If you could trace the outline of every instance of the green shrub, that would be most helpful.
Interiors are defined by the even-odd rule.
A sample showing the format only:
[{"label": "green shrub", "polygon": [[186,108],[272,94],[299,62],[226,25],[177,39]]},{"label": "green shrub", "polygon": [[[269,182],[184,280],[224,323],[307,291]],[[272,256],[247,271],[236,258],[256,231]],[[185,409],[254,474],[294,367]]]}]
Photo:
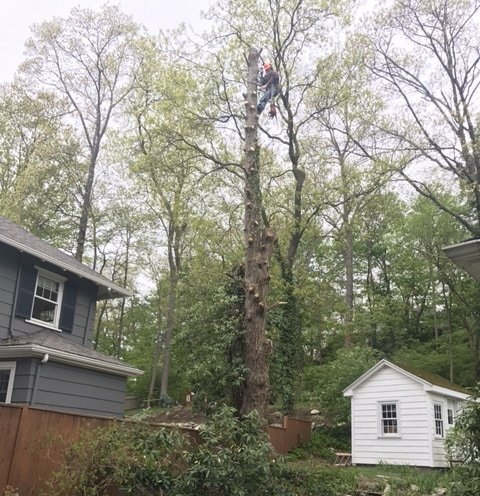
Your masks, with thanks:
[{"label": "green shrub", "polygon": [[197,449],[185,454],[187,468],[178,481],[176,496],[204,496],[217,495],[240,496],[259,496],[263,494],[270,494],[270,470],[271,448],[267,435],[262,427],[258,416],[253,413],[241,419],[236,417],[232,408],[222,407],[212,418],[201,431],[202,442],[198,445]]},{"label": "green shrub", "polygon": [[314,457],[321,458],[330,462],[334,460],[336,451],[349,451],[351,446],[350,439],[350,426],[346,424],[332,427],[330,426],[322,426],[317,428],[312,434],[309,442],[295,449],[288,457],[298,459],[305,459]]},{"label": "green shrub", "polygon": [[273,490],[270,494],[285,496],[336,496],[348,494],[352,494],[356,486],[355,475],[353,471],[304,462],[300,463],[281,463],[276,466],[273,473],[275,482],[273,486]]},{"label": "green shrub", "polygon": [[252,414],[240,419],[235,416],[233,409],[223,407],[209,420],[201,433],[201,442],[195,445],[189,442],[186,437],[175,431],[154,428],[143,422],[129,422],[113,424],[111,428],[105,428],[85,433],[81,440],[71,446],[66,453],[63,468],[52,476],[44,496],[108,496],[110,489],[120,489],[126,494],[149,496],[167,495],[176,496],[210,495],[235,496],[259,496],[270,487],[271,445],[258,417]]},{"label": "green shrub", "polygon": [[471,397],[463,409],[453,428],[448,431],[445,443],[448,458],[453,462],[460,463],[460,466],[455,466],[451,475],[452,482],[451,487],[451,492],[452,496],[471,496],[479,494],[480,480],[480,384],[476,384],[478,385],[473,389]]},{"label": "green shrub", "polygon": [[176,432],[172,431],[154,429],[142,422],[134,423],[118,423],[109,428],[101,428],[84,433],[81,439],[70,447],[65,454],[65,461],[62,468],[51,477],[44,493],[49,496],[98,496],[107,495],[110,488],[122,488],[126,494],[143,495],[155,495],[172,488],[174,480],[174,474],[182,468],[182,460],[178,457],[186,443],[186,439]]},{"label": "green shrub", "polygon": [[450,472],[450,489],[449,496],[478,496],[480,489],[480,465],[478,462],[456,467]]},{"label": "green shrub", "polygon": [[317,404],[318,408],[330,423],[348,422],[350,415],[350,399],[343,397],[343,389],[348,386],[382,358],[381,354],[377,351],[367,347],[353,347],[351,348],[338,350],[336,358],[322,366],[309,367],[305,372],[304,382],[306,388],[313,388],[311,397]]}]

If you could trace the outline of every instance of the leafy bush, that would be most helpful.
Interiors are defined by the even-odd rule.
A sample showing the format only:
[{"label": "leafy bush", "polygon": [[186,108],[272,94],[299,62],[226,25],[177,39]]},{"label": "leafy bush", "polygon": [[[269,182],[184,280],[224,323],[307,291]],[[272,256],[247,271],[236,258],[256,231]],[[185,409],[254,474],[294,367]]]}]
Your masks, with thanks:
[{"label": "leafy bush", "polygon": [[111,428],[101,428],[85,433],[82,438],[68,449],[62,469],[53,475],[44,494],[51,496],[99,496],[107,494],[110,488],[122,488],[127,494],[144,495],[156,495],[173,487],[175,473],[182,469],[182,461],[178,455],[186,444],[186,439],[176,432],[172,431],[154,429],[142,422],[113,424]]},{"label": "leafy bush", "polygon": [[222,407],[213,417],[201,432],[202,443],[194,450],[185,454],[187,468],[178,481],[178,489],[181,496],[212,495],[247,496],[258,496],[262,494],[270,494],[270,463],[271,447],[266,432],[261,428],[260,419],[253,413],[241,419],[236,417],[232,408]]},{"label": "leafy bush", "polygon": [[350,451],[350,425],[343,425],[333,427],[325,426],[318,427],[313,433],[309,442],[296,448],[292,453],[288,455],[288,458],[302,459],[313,458],[321,458],[327,461],[333,461],[335,457],[334,453],[337,451]]},{"label": "leafy bush", "polygon": [[450,474],[450,491],[448,494],[451,496],[479,496],[480,480],[480,463],[475,463],[464,466],[455,467]]},{"label": "leafy bush", "polygon": [[378,351],[365,347],[355,347],[345,349],[339,350],[334,360],[324,365],[310,368],[307,372],[305,380],[306,384],[310,384],[313,389],[313,397],[317,403],[319,408],[329,421],[333,423],[344,422],[348,422],[350,415],[350,404],[349,399],[344,398],[342,391],[346,387],[353,382],[382,358]]},{"label": "leafy bush", "polygon": [[335,496],[339,495],[352,494],[356,486],[356,480],[354,472],[347,470],[303,462],[301,463],[281,463],[276,466],[273,473],[275,481],[271,493],[280,496]]},{"label": "leafy bush", "polygon": [[464,464],[477,463],[480,461],[480,383],[473,390],[470,398],[464,407],[453,428],[448,433],[445,444],[448,455],[451,460],[459,461]]},{"label": "leafy bush", "polygon": [[235,417],[233,409],[223,407],[212,417],[200,434],[202,441],[196,445],[189,442],[186,437],[175,431],[154,428],[143,422],[116,423],[110,428],[99,429],[86,434],[68,450],[63,468],[52,477],[44,494],[50,496],[105,496],[113,489],[122,489],[125,494],[152,496],[162,495],[183,496],[203,495],[260,496],[270,487],[271,446],[257,416],[252,414],[240,419]]},{"label": "leafy bush", "polygon": [[478,495],[478,489],[480,486],[480,383],[473,390],[470,400],[465,406],[456,422],[455,426],[448,432],[445,444],[448,458],[454,463],[459,463],[462,465],[454,467],[452,475],[452,496],[469,496]]}]

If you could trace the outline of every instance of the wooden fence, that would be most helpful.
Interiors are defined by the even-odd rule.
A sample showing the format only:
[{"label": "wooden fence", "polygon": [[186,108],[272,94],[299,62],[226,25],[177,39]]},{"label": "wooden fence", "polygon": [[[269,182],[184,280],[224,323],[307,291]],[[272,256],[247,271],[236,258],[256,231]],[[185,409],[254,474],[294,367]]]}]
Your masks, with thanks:
[{"label": "wooden fence", "polygon": [[8,485],[19,489],[20,496],[38,496],[40,488],[49,475],[62,464],[63,460],[62,454],[65,447],[75,441],[84,429],[90,429],[106,425],[115,421],[111,419],[85,416],[16,405],[0,405],[0,494],[3,494],[4,488]]},{"label": "wooden fence", "polygon": [[[0,409],[0,496],[7,485],[17,488],[20,496],[38,496],[42,487],[53,471],[59,468],[64,461],[63,454],[66,447],[76,441],[84,430],[110,425],[119,420],[47,410],[26,406],[1,404]],[[289,418],[284,418],[283,426],[269,426],[268,431],[273,448],[280,453],[286,453],[298,445],[310,439],[311,423],[305,421]],[[194,437],[189,429],[190,436]]]},{"label": "wooden fence", "polygon": [[284,454],[299,446],[308,442],[311,436],[311,423],[312,422],[285,416],[283,419],[283,426],[269,425],[268,431],[271,444],[278,453]]}]

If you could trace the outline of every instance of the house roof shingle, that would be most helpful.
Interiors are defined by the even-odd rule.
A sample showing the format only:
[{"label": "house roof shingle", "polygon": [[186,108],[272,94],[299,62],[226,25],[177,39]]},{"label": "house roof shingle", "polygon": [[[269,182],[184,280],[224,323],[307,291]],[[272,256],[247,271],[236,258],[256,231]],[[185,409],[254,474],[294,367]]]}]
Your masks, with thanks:
[{"label": "house roof shingle", "polygon": [[121,375],[134,376],[141,375],[143,372],[123,361],[96,351],[67,339],[58,333],[50,330],[43,329],[34,333],[16,336],[0,341],[0,357],[21,356],[29,356],[49,354],[53,360],[79,366],[82,366]]},{"label": "house roof shingle", "polygon": [[99,288],[98,297],[100,299],[131,296],[131,292],[115,283],[74,258],[33,235],[17,224],[0,215],[0,242],[52,264],[90,281],[96,284]]}]

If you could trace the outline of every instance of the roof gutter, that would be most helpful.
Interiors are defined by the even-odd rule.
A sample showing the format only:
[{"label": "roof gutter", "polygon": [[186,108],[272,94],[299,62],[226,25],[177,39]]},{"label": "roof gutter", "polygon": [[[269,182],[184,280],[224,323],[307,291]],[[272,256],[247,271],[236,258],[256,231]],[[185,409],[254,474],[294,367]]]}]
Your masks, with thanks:
[{"label": "roof gutter", "polygon": [[35,344],[30,344],[26,345],[20,345],[0,346],[0,358],[37,357],[41,359],[48,355],[50,361],[58,362],[98,371],[110,373],[114,375],[133,377],[137,377],[143,374],[143,371],[127,364],[105,362],[94,358],[86,357],[65,352]]},{"label": "roof gutter", "polygon": [[44,261],[48,262],[65,270],[73,273],[83,278],[90,280],[98,285],[116,293],[120,296],[127,297],[133,296],[133,292],[124,288],[105,278],[83,271],[44,253],[4,236],[5,235],[0,234],[0,241],[21,251],[32,255]]},{"label": "roof gutter", "polygon": [[455,264],[461,268],[478,281],[480,281],[480,238],[457,244],[444,247],[442,250]]},{"label": "roof gutter", "polygon": [[455,398],[461,400],[467,400],[471,396],[470,394],[439,386],[431,384],[425,388],[426,391],[446,396]]}]

